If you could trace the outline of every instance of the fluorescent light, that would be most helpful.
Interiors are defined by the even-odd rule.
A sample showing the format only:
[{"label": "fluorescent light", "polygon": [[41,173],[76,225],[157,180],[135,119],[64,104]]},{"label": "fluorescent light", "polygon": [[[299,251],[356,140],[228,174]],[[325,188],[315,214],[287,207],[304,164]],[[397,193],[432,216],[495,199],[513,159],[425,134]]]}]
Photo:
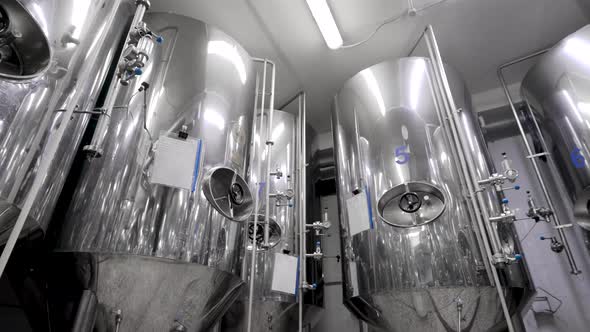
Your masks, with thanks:
[{"label": "fluorescent light", "polygon": [[308,5],[315,20],[326,42],[327,46],[331,49],[337,49],[341,47],[343,43],[343,41],[336,24],[334,18],[326,1],[327,0],[306,0]]}]

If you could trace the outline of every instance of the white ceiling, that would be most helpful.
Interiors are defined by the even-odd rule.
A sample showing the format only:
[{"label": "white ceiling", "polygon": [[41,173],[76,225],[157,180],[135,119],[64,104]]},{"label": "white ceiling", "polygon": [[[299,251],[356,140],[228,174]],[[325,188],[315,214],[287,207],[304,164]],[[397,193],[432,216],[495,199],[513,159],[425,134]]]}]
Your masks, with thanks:
[{"label": "white ceiling", "polygon": [[[358,47],[333,51],[327,48],[304,0],[153,0],[153,11],[169,11],[197,18],[219,27],[240,42],[252,56],[274,59],[278,66],[276,104],[277,106],[303,88],[308,94],[308,120],[318,132],[329,130],[330,100],[345,80],[364,68],[388,58],[405,56],[426,25],[434,25],[442,55],[446,61],[462,73],[472,93],[486,91],[497,87],[496,68],[510,59],[553,44],[586,24],[590,23],[590,0],[449,0],[420,13],[415,17],[407,17],[385,26],[368,42]],[[407,5],[407,0],[328,0],[346,45],[363,39],[383,20],[401,13]],[[508,77],[510,83],[521,79],[527,69],[526,65],[514,69]],[[437,0],[414,0],[416,8]]]}]

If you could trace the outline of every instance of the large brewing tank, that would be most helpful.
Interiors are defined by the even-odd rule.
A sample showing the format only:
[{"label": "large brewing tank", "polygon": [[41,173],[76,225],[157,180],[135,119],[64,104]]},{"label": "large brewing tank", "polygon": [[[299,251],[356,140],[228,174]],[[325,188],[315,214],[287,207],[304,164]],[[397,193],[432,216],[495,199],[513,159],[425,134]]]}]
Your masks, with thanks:
[{"label": "large brewing tank", "polygon": [[[90,115],[82,113],[92,111],[120,41],[131,18],[132,2],[123,0],[103,1],[79,0],[5,0],[0,3],[0,244],[5,242],[37,175],[45,178],[21,235],[25,236],[35,231],[45,231],[89,119]],[[64,137],[47,174],[38,174],[40,159],[47,148],[48,138],[61,125],[67,125]],[[63,109],[76,107],[77,112],[64,123]]]},{"label": "large brewing tank", "polygon": [[[363,70],[346,82],[334,99],[332,121],[335,146],[336,176],[340,219],[343,232],[343,270],[345,303],[357,316],[382,331],[457,331],[460,323],[461,331],[487,331],[504,322],[498,295],[490,281],[488,260],[482,257],[481,236],[462,189],[455,150],[445,132],[446,121],[439,118],[431,84],[430,61],[424,58],[402,58],[383,62]],[[487,179],[493,171],[476,119],[471,112],[470,97],[463,82],[453,69],[445,67],[457,106],[461,108],[461,123],[469,139],[469,150],[474,157],[476,172],[483,179]],[[508,304],[513,310],[527,285],[527,276],[521,264],[513,264],[500,271]],[[518,244],[510,224],[499,223],[497,227],[505,252],[513,252]],[[499,197],[484,189],[484,200],[492,216],[500,211]]]},{"label": "large brewing tank", "polygon": [[590,48],[590,24],[567,37],[542,56],[532,69],[526,75],[522,83],[522,95],[540,119],[540,126],[547,136],[548,152],[552,153],[555,162],[574,205],[574,213],[579,225],[590,231],[590,145],[590,62],[588,55]]},{"label": "large brewing tank", "polygon": [[[296,171],[297,159],[297,125],[295,115],[282,111],[275,110],[273,116],[273,125],[270,131],[273,143],[272,148],[271,170],[267,170],[266,161],[268,154],[267,137],[268,113],[265,113],[262,130],[256,127],[253,144],[258,146],[255,150],[264,152],[252,154],[251,165],[261,162],[261,174],[255,174],[254,169],[250,178],[251,182],[265,181],[264,176],[267,172],[275,173],[270,179],[270,192],[272,196],[270,200],[269,247],[264,248],[264,224],[266,208],[264,198],[261,198],[256,233],[257,252],[254,279],[254,296],[252,318],[252,331],[288,331],[289,326],[296,326],[296,322],[291,321],[298,307],[291,305],[297,301],[294,295],[272,291],[273,267],[276,253],[283,254],[297,255],[297,235],[298,219],[295,206],[299,205],[299,197],[296,193],[297,176]],[[247,326],[248,288],[224,318],[222,327],[223,331],[245,331]],[[246,241],[242,255],[242,274],[249,287],[251,277],[252,241],[254,229],[252,214],[244,237]]]},{"label": "large brewing tank", "polygon": [[[66,218],[55,262],[58,271],[52,282],[55,306],[68,309],[67,294],[80,290],[97,299],[97,327],[104,326],[110,331],[209,331],[240,293],[244,283],[238,274],[240,222],[245,221],[252,211],[252,197],[246,181],[254,102],[253,63],[247,52],[227,34],[201,21],[169,13],[148,13],[144,19],[148,27],[165,41],[161,46],[147,47],[149,59],[142,75],[120,90],[110,121],[102,156],[86,162]],[[158,162],[167,162],[169,169],[177,170],[181,163],[194,171],[192,189],[184,189],[156,183],[154,178]],[[193,154],[169,153],[186,144],[197,147]],[[174,178],[177,174],[173,171],[164,175]]]}]

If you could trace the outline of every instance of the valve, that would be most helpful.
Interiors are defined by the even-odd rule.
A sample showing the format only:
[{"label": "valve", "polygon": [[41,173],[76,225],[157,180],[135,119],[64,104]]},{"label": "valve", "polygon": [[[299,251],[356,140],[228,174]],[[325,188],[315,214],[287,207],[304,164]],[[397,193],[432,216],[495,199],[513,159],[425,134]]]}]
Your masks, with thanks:
[{"label": "valve", "polygon": [[304,283],[303,283],[302,287],[304,290],[307,289],[312,290],[316,290],[317,288],[317,284],[315,283],[309,284],[306,282]]},{"label": "valve", "polygon": [[314,253],[310,254],[306,254],[306,257],[309,257],[317,260],[321,260],[323,258],[323,254],[321,250],[321,242],[319,241],[317,241]]},{"label": "valve", "polygon": [[126,86],[134,78],[143,74],[143,69],[149,59],[149,52],[152,48],[152,43],[162,44],[164,40],[163,37],[155,34],[148,28],[146,22],[139,22],[136,26],[132,28],[129,34],[129,39],[122,54],[122,58],[118,65],[118,71],[117,75],[121,84]]},{"label": "valve", "polygon": [[553,251],[557,253],[561,253],[564,249],[564,244],[556,239],[555,237],[550,237],[540,236],[540,240],[549,240],[551,241],[550,248]]},{"label": "valve", "polygon": [[511,210],[510,209],[508,205],[509,201],[506,197],[501,200],[502,208],[502,213],[500,213],[500,215],[492,217],[489,218],[490,222],[512,222],[517,219],[516,218],[515,213]]},{"label": "valve", "polygon": [[503,174],[506,179],[511,182],[513,182],[517,179],[519,174],[517,170],[512,166],[512,160],[508,159],[507,154],[504,152],[502,153],[503,159],[501,163],[503,170]]},{"label": "valve", "polygon": [[553,212],[549,209],[545,207],[537,207],[530,191],[527,191],[527,203],[529,207],[528,212],[527,210],[526,216],[532,219],[536,222],[539,222],[543,218],[546,222],[550,222],[549,217],[553,215]]},{"label": "valve", "polygon": [[283,175],[282,171],[278,168],[277,168],[275,172],[271,172],[270,175],[272,176],[276,176],[277,181],[278,180],[281,179]]}]

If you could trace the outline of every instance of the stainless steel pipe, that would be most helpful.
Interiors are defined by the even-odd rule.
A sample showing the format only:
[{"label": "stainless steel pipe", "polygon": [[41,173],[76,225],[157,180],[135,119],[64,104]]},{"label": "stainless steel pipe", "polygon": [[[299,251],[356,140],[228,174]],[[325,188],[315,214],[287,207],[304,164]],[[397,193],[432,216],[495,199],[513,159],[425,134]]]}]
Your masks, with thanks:
[{"label": "stainless steel pipe", "polygon": [[[494,255],[500,253],[500,243],[498,235],[496,231],[490,223],[490,217],[483,200],[482,194],[478,187],[474,163],[472,156],[466,149],[467,140],[460,124],[460,121],[457,112],[461,111],[457,109],[449,86],[448,81],[433,28],[430,24],[424,32],[426,35],[425,39],[434,70],[437,85],[442,91],[445,111],[453,132],[453,137],[458,147],[461,161],[462,167],[467,176],[466,181],[468,187],[471,200],[480,229],[485,228],[491,241],[491,248],[485,235],[482,235],[483,241],[490,264],[494,266]],[[500,301],[505,319],[509,332],[514,332],[514,329],[511,318],[497,270],[493,267],[491,270],[495,285]],[[474,195],[477,195],[477,201],[474,200]],[[491,249],[494,251],[493,255]]]},{"label": "stainless steel pipe", "polygon": [[[83,148],[91,158],[102,157],[103,152],[103,148],[111,121],[111,116],[122,85],[118,79],[113,79],[110,84],[108,90],[104,103],[104,114],[99,119],[92,137],[91,143]],[[131,31],[144,19],[145,14],[149,7],[149,1],[143,0],[137,0],[136,3],[137,7],[130,27]],[[128,32],[124,45],[127,45],[132,35]],[[117,63],[120,61],[120,58]]]},{"label": "stainless steel pipe", "polygon": [[[267,140],[264,144],[266,148],[266,166],[263,185],[264,185],[265,198],[264,239],[263,247],[268,245],[269,241],[270,225],[270,172],[272,153],[272,121],[274,109],[274,105],[276,78],[276,67],[275,63],[267,59],[253,58],[253,61],[258,62],[263,64],[263,74],[261,96],[261,100],[259,129],[253,132],[263,132],[266,97],[267,67],[271,65],[271,86],[269,108],[269,119],[266,129],[266,136]],[[252,251],[252,257],[250,271],[250,280],[248,304],[247,329],[248,332],[252,332],[252,316],[254,296],[256,265],[256,260],[257,246],[256,242],[259,205],[259,200],[261,179],[258,179],[258,188],[256,188],[255,201],[255,206],[253,222]],[[259,158],[255,174],[259,175],[261,174],[263,158]],[[259,141],[258,143],[259,151],[253,152],[260,154],[264,153],[263,143]],[[256,101],[258,97],[258,90],[256,93]]]},{"label": "stainless steel pipe", "polygon": [[[552,199],[542,175],[536,157],[528,158],[531,162],[537,179],[541,187],[545,199],[550,210],[555,212],[549,218],[556,227],[559,238],[564,246],[566,256],[571,269],[570,272],[575,275],[581,273],[574,258],[569,242],[563,228],[559,227],[562,223],[556,213],[555,205]],[[528,155],[533,157],[534,153],[528,140],[521,121],[507,86],[503,73],[504,69],[511,66],[544,54],[550,50],[550,48],[537,51],[525,56],[510,61],[497,68],[497,75],[519,130],[520,135]],[[543,141],[543,147],[548,154],[548,158],[555,168],[555,163],[544,142],[543,135],[535,119],[535,127],[538,135]],[[526,107],[529,107],[528,102]],[[529,109],[532,115],[532,110]]]}]

